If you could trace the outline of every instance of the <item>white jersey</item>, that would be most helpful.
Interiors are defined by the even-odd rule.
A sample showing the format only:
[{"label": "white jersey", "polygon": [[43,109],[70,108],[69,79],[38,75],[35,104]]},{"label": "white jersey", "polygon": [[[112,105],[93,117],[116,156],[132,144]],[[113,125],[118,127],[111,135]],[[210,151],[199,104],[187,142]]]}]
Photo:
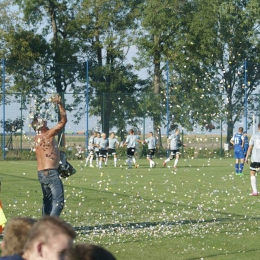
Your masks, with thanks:
[{"label": "white jersey", "polygon": [[135,135],[128,135],[126,139],[127,147],[128,148],[135,148],[137,136]]},{"label": "white jersey", "polygon": [[146,139],[145,140],[145,141],[148,145],[148,149],[155,149],[156,147],[156,145],[157,141],[155,137],[152,136]]},{"label": "white jersey", "polygon": [[110,138],[108,139],[109,141],[109,149],[115,149],[117,144],[118,145],[119,145],[119,141],[115,138]]},{"label": "white jersey", "polygon": [[[101,138],[99,137],[95,137],[94,140],[94,145],[99,145],[100,141]],[[95,146],[95,151],[99,152],[97,151],[99,151],[99,147]]]},{"label": "white jersey", "polygon": [[253,145],[252,153],[251,157],[251,161],[253,162],[257,162],[260,163],[260,133],[256,133],[258,134],[253,134],[250,139],[249,144],[249,145]]},{"label": "white jersey", "polygon": [[107,150],[108,144],[108,139],[106,139],[100,138],[99,145],[100,146],[100,150]]},{"label": "white jersey", "polygon": [[94,148],[94,140],[95,136],[94,135],[90,137],[89,140],[89,144],[88,148],[89,150],[93,150]]},{"label": "white jersey", "polygon": [[170,143],[170,150],[175,150],[179,149],[179,147],[180,135],[173,134],[169,137]]}]

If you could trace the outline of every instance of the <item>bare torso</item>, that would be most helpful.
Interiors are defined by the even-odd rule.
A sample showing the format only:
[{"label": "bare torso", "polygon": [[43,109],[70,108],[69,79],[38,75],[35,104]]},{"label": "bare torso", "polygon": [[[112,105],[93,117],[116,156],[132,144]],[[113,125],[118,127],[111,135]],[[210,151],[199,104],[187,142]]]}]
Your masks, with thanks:
[{"label": "bare torso", "polygon": [[48,130],[47,132],[38,134],[35,137],[35,149],[37,161],[38,171],[46,169],[58,169],[58,168],[60,164],[60,152],[58,146],[58,144],[54,137],[48,137]]}]

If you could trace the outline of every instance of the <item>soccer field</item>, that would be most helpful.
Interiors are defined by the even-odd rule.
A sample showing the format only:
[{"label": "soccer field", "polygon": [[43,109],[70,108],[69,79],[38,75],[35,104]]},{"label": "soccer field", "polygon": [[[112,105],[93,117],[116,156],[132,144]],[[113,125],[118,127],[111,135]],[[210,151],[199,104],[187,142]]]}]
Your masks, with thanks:
[{"label": "soccer field", "polygon": [[[234,171],[234,159],[198,159],[190,160],[180,158],[177,171],[170,167],[162,168],[162,159],[156,159],[157,164],[156,168],[149,169],[147,160],[143,159],[138,160],[139,168],[128,169],[123,160],[119,161],[122,167],[114,168],[111,159],[108,166],[102,169],[84,167],[84,161],[71,161],[72,165],[79,171],[64,182],[66,204],[61,217],[73,225],[78,233],[77,242],[86,242],[98,244],[105,247],[115,255],[118,260],[156,259],[160,260],[181,259],[259,259],[260,249],[258,242],[260,235],[260,197],[249,196],[251,190],[248,164],[244,170],[244,176],[235,176]],[[1,198],[7,219],[17,216],[30,216],[36,218],[41,217],[41,189],[37,178],[35,161],[1,161],[0,175],[1,185]],[[167,166],[174,165],[172,160]]]}]

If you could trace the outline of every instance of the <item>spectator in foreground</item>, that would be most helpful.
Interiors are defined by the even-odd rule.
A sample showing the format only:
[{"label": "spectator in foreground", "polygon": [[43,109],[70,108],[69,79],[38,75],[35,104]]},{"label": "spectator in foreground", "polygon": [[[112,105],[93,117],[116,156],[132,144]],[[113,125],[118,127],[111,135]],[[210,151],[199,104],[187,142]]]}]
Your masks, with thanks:
[{"label": "spectator in foreground", "polygon": [[3,240],[1,244],[2,250],[2,256],[13,255],[17,254],[18,255],[22,255],[23,253],[23,248],[26,242],[28,236],[33,226],[36,222],[36,220],[28,217],[17,217],[19,218],[14,218],[9,220],[6,225],[4,233]]},{"label": "spectator in foreground", "polygon": [[108,251],[102,247],[100,246],[89,244],[78,244],[73,247],[68,249],[65,253],[64,260],[116,260],[116,258]]},{"label": "spectator in foreground", "polygon": [[24,247],[22,256],[18,255],[5,256],[0,258],[4,260],[59,260],[63,259],[64,253],[68,248],[72,247],[76,234],[72,227],[64,221],[54,216],[45,216],[37,221],[34,225],[29,234],[26,242]]}]

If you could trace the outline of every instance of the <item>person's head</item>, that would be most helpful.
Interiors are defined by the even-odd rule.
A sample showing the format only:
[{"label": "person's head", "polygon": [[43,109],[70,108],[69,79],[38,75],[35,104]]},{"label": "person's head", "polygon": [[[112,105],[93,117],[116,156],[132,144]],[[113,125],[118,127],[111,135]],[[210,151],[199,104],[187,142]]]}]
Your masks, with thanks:
[{"label": "person's head", "polygon": [[67,249],[73,245],[73,241],[76,237],[76,233],[70,225],[61,219],[57,217],[53,216],[44,216],[35,223],[29,235],[24,248],[24,252],[23,257],[27,260],[38,260],[36,259],[47,260],[51,259],[54,260],[59,260],[63,255],[66,249]]},{"label": "person's head", "polygon": [[2,250],[2,256],[12,255],[16,254],[21,255],[23,254],[23,249],[27,239],[28,235],[36,221],[36,220],[33,219],[28,217],[20,217],[16,218],[10,219],[5,227],[5,229],[2,244],[1,242]]},{"label": "person's head", "polygon": [[238,130],[239,133],[243,133],[243,127],[239,127]]},{"label": "person's head", "polygon": [[106,139],[106,133],[102,133],[101,136],[103,139]]},{"label": "person's head", "polygon": [[87,244],[79,244],[77,245],[76,245],[72,248],[68,249],[65,253],[64,260],[111,260],[116,260],[116,258],[108,251],[102,247],[97,245]]},{"label": "person's head", "polygon": [[111,132],[110,135],[111,138],[114,138],[115,137],[115,133],[113,132]]},{"label": "person's head", "polygon": [[180,132],[179,128],[176,128],[175,130],[175,134],[178,135]]},{"label": "person's head", "polygon": [[41,118],[34,118],[31,124],[31,125],[35,132],[39,132],[43,130],[48,129],[47,126],[47,121]]},{"label": "person's head", "polygon": [[96,137],[100,138],[101,135],[100,132],[97,132],[96,135]]},{"label": "person's head", "polygon": [[246,130],[245,132],[244,130],[243,135],[246,136],[247,134]]},{"label": "person's head", "polygon": [[132,134],[130,135],[134,134],[134,130],[132,129],[130,129],[129,132],[129,134]]},{"label": "person's head", "polygon": [[153,132],[149,132],[148,136],[149,135],[151,138],[153,136]]}]

